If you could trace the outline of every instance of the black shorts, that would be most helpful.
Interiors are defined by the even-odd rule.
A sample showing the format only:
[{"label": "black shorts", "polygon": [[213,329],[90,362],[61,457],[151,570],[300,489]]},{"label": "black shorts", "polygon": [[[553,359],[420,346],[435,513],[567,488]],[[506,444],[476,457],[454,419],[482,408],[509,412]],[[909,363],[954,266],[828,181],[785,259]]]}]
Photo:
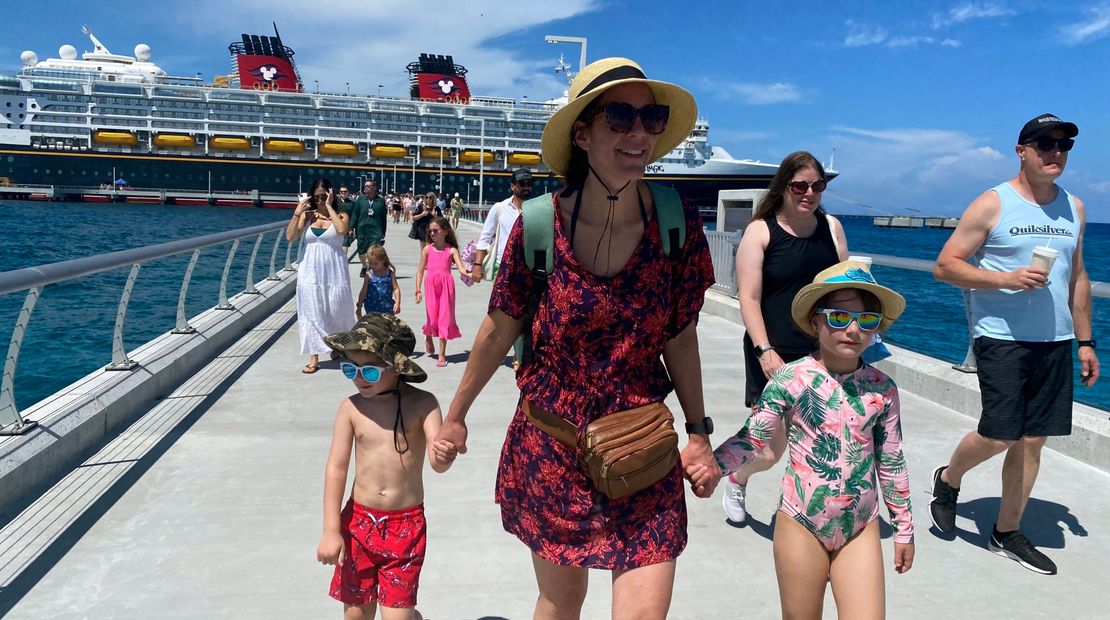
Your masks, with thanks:
[{"label": "black shorts", "polygon": [[1072,341],[1041,342],[1008,341],[979,336],[973,343],[982,401],[982,413],[977,431],[984,437],[1000,440],[1018,440],[1025,436],[1035,437],[1069,435],[1072,427],[1073,367],[1072,356]]}]

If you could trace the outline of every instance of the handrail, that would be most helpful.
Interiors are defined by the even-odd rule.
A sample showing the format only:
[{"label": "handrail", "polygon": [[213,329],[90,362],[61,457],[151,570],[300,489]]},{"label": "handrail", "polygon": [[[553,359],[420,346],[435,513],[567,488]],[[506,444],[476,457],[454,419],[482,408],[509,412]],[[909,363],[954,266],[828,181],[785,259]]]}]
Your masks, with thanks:
[{"label": "handrail", "polygon": [[[254,237],[254,246],[247,269],[244,293],[260,294],[254,285],[254,265],[265,235],[276,231],[270,266],[270,279],[277,279],[274,262],[287,225],[284,221],[250,227],[148,246],[4,272],[0,272],[0,295],[24,290],[28,292],[13,329],[0,383],[0,435],[23,434],[36,426],[35,422],[25,420],[19,412],[14,395],[14,386],[20,348],[36,304],[45,286],[119,268],[130,267],[130,272],[120,298],[113,334],[112,362],[105,367],[105,371],[130,371],[138,365],[128,358],[123,339],[123,330],[129,301],[141,264],[187,252],[193,253],[183,277],[177,308],[176,323],[171,333],[186,334],[195,332],[184,316],[186,293],[201,249],[232,242],[221,279],[217,309],[235,309],[226,296],[227,281],[234,256],[242,239]],[[294,270],[291,261],[293,243],[287,242],[285,272]]]}]

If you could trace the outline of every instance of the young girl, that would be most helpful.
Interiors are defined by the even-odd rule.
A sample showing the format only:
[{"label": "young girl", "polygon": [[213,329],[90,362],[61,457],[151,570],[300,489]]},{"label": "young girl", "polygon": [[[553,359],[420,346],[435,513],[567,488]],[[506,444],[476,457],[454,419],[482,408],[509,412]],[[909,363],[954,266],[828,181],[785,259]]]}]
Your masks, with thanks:
[{"label": "young girl", "polygon": [[356,312],[361,319],[363,311],[391,314],[396,314],[400,312],[400,290],[394,267],[391,263],[384,247],[380,245],[373,245],[367,252],[368,263],[370,268],[365,277],[363,285],[359,294]]},{"label": "young girl", "polygon": [[831,581],[839,618],[883,617],[885,613],[885,584],[878,524],[878,492],[882,493],[894,526],[894,568],[900,575],[911,568],[914,554],[908,471],[902,450],[898,391],[892,379],[859,359],[877,330],[889,327],[904,310],[905,300],[891,289],[878,285],[863,263],[844,261],[821,272],[794,297],[791,310],[793,321],[802,331],[818,339],[819,351],[783,366],[764,389],[754,412],[742,429],[714,451],[723,474],[734,472],[762,451],[777,434],[788,433],[790,461],[784,477],[773,542],[783,618],[821,618],[826,581]]},{"label": "young girl", "polygon": [[447,340],[462,337],[455,320],[455,285],[451,275],[452,263],[462,273],[466,272],[461,259],[455,234],[446,218],[438,216],[428,226],[427,246],[422,251],[416,278],[416,303],[421,303],[425,296],[422,292],[425,274],[427,269],[426,304],[427,321],[423,328],[427,355],[435,354],[433,338],[439,337],[440,345],[436,367],[445,367],[447,363],[445,353]]}]

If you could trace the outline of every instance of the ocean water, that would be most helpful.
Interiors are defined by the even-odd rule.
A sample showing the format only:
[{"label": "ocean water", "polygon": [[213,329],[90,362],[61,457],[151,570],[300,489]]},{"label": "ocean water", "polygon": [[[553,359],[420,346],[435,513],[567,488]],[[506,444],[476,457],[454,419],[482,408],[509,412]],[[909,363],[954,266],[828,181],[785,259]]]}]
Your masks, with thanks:
[{"label": "ocean water", "polygon": [[[81,203],[0,201],[0,230],[9,231],[0,242],[0,272],[9,270],[284,220],[289,217],[289,210],[222,207],[191,207]],[[40,298],[22,349],[16,377],[16,401],[24,409],[82,376],[110,362],[115,311],[129,270],[125,268],[47,287]],[[878,280],[897,289],[908,299],[906,312],[887,334],[888,342],[955,363],[963,360],[968,344],[965,311],[960,290],[934,281],[930,274],[877,266],[873,269]],[[189,253],[148,263],[141,270],[131,297],[124,335],[126,348],[131,349],[174,327],[178,291]],[[939,229],[894,229],[873,227],[870,217],[842,217],[851,250],[934,260],[951,231]],[[220,277],[230,244],[203,251],[190,284],[186,310],[190,317],[216,305]],[[26,293],[0,295],[0,346],[5,347]],[[1110,224],[1088,224],[1085,256],[1102,256],[1110,254]],[[1110,410],[1110,380],[1109,376],[1090,389],[1076,383],[1076,400]],[[229,279],[228,296],[243,290],[252,243],[241,243]],[[1094,299],[1094,337],[1110,335],[1110,300]],[[265,277],[276,233],[269,233],[261,247],[254,273],[256,283]],[[1088,262],[1092,280],[1110,281],[1110,264]],[[285,255],[284,241],[279,249],[279,266]]]}]

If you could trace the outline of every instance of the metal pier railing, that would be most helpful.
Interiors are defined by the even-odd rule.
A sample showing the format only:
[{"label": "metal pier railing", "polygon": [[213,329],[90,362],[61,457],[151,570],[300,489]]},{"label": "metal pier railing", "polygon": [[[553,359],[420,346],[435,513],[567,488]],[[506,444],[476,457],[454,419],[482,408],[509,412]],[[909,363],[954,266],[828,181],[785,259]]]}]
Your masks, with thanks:
[{"label": "metal pier railing", "polygon": [[[13,329],[0,383],[0,435],[15,435],[25,433],[37,424],[21,416],[15,400],[15,379],[21,345],[31,320],[33,311],[45,286],[129,266],[130,272],[120,296],[112,339],[112,359],[105,369],[111,371],[129,371],[137,365],[128,358],[124,340],[124,327],[130,297],[141,266],[151,261],[188,252],[193,252],[181,282],[173,333],[194,333],[185,314],[185,304],[191,277],[203,249],[231,243],[220,282],[216,310],[235,310],[227,295],[228,280],[234,257],[242,241],[254,239],[242,294],[258,294],[253,281],[256,260],[268,234],[273,235],[273,245],[270,251],[268,280],[277,280],[277,260],[286,227],[285,221],[170,242],[0,273],[0,295],[26,290],[27,294]],[[296,242],[286,242],[284,270],[294,271],[292,251]]]}]

